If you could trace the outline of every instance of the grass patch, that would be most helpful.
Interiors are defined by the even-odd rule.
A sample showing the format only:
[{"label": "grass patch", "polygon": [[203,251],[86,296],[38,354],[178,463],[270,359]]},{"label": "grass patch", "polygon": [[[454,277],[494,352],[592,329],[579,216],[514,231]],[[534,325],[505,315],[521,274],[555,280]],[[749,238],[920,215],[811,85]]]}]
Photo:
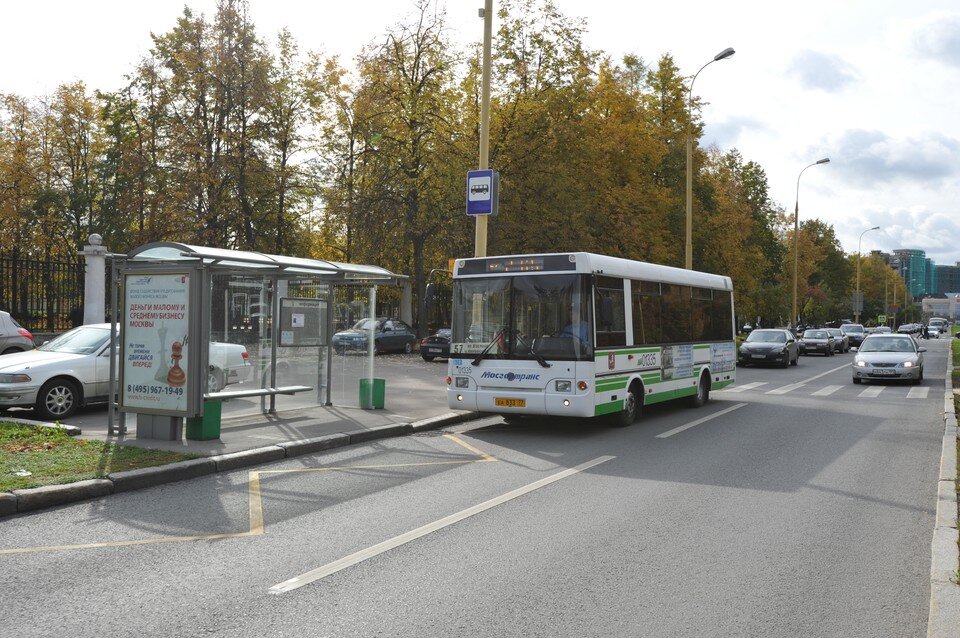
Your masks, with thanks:
[{"label": "grass patch", "polygon": [[45,428],[2,422],[0,426],[0,491],[67,483],[94,478],[103,478],[113,472],[156,466],[198,457],[196,455],[121,446],[115,444],[69,437],[64,430]]}]

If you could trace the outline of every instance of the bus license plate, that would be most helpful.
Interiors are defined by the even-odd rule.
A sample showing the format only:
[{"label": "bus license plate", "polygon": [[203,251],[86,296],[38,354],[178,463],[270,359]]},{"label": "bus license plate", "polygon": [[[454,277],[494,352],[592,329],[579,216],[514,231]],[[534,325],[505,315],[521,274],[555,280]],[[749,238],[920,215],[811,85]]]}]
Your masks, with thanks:
[{"label": "bus license plate", "polygon": [[525,399],[501,398],[495,398],[495,406],[499,407],[503,407],[524,408],[526,404]]}]

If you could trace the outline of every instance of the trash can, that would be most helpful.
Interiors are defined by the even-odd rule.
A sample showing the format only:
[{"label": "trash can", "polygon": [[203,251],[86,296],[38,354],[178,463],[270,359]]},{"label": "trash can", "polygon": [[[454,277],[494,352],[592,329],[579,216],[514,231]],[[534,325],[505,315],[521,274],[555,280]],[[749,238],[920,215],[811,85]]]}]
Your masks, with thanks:
[{"label": "trash can", "polygon": [[385,379],[379,378],[374,378],[371,389],[370,379],[362,378],[359,381],[360,407],[364,409],[383,409],[385,400]]},{"label": "trash can", "polygon": [[203,415],[200,417],[193,417],[186,419],[186,438],[189,440],[214,440],[220,438],[221,428],[222,402],[218,400],[205,400],[203,404]]}]

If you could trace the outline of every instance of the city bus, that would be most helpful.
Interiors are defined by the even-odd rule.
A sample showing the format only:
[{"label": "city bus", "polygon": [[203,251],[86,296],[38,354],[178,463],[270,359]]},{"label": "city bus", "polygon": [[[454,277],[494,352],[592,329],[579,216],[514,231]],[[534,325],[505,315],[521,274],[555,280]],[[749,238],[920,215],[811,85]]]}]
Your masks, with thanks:
[{"label": "city bus", "polygon": [[452,339],[448,369],[448,403],[451,408],[506,415],[507,420],[526,415],[606,417],[621,426],[636,421],[643,406],[683,398],[696,408],[708,402],[710,392],[735,383],[736,359],[732,279],[728,277],[583,252],[456,259],[453,277]]}]

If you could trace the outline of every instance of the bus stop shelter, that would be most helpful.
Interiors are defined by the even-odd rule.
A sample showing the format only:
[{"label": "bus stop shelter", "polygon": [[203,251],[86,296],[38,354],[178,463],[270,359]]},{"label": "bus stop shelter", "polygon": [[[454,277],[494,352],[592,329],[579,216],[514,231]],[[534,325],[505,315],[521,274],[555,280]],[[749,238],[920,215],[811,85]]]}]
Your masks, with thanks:
[{"label": "bus stop shelter", "polygon": [[[111,315],[119,321],[120,337],[111,347],[111,395],[119,398],[119,431],[125,431],[126,414],[137,413],[137,438],[178,439],[184,418],[189,438],[218,438],[221,402],[257,400],[261,412],[276,412],[278,398],[316,393],[314,405],[348,404],[349,381],[360,380],[351,388],[360,407],[383,407],[374,401],[374,340],[371,332],[365,351],[335,358],[330,336],[356,318],[375,317],[377,285],[396,285],[406,278],[380,267],[165,242],[142,245],[126,255],[113,255],[111,270]],[[114,434],[114,408],[108,414],[109,433]],[[343,386],[339,402],[334,393],[337,378]],[[191,437],[191,427],[202,434]],[[217,437],[211,436],[214,420]]]}]

